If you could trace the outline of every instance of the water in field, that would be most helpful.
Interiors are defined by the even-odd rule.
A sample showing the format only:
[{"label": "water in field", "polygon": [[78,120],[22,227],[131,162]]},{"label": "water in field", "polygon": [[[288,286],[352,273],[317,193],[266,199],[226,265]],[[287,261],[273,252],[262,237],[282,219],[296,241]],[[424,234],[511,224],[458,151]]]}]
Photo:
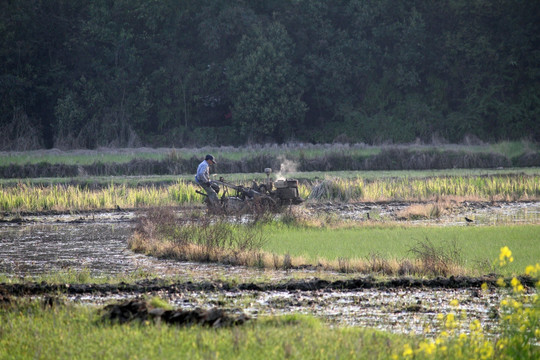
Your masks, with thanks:
[{"label": "water in field", "polygon": [[134,253],[127,248],[127,243],[135,225],[133,221],[135,214],[126,212],[83,216],[37,216],[29,217],[21,224],[4,224],[0,226],[0,273],[10,276],[28,276],[70,270],[84,270],[96,275],[127,274],[131,272],[145,273],[151,276],[174,276],[187,280],[199,281],[229,277],[234,277],[239,279],[268,278],[279,277],[280,272],[264,271],[239,267],[209,264],[189,263],[151,257]]}]

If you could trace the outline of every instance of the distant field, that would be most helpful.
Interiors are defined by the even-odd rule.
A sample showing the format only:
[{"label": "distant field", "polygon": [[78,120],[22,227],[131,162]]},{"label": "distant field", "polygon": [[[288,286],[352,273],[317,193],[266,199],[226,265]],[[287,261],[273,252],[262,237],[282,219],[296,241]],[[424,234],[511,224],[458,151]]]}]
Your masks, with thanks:
[{"label": "distant field", "polygon": [[528,152],[538,152],[540,149],[538,145],[523,141],[507,142],[479,145],[458,145],[454,144],[432,145],[395,145],[373,146],[362,144],[322,144],[318,145],[308,144],[257,145],[242,147],[205,147],[196,149],[192,148],[160,148],[156,149],[146,148],[130,148],[87,150],[74,150],[64,151],[56,149],[21,152],[0,152],[0,167],[12,164],[19,165],[43,163],[73,165],[90,165],[97,162],[104,163],[126,163],[134,159],[141,159],[162,160],[168,158],[188,159],[194,157],[202,159],[206,153],[211,153],[218,159],[239,160],[262,155],[281,156],[292,160],[316,158],[336,153],[358,156],[367,156],[379,154],[383,149],[393,148],[414,151],[435,151],[439,152],[450,151],[458,151],[471,154],[490,153],[503,155],[510,159],[517,157]]},{"label": "distant field", "polygon": [[[372,180],[385,178],[410,179],[448,176],[469,177],[479,177],[499,175],[516,175],[521,174],[531,176],[540,175],[540,167],[531,167],[527,168],[489,169],[458,169],[424,170],[362,171],[336,171],[284,172],[270,175],[274,179],[281,177],[300,179],[301,182],[323,180],[327,178],[356,179]],[[133,186],[142,186],[154,184],[171,184],[181,180],[192,181],[195,173],[195,168],[193,174],[181,175],[157,175],[135,176],[81,176],[65,178],[60,177],[46,178],[4,179],[0,179],[0,185],[13,186],[20,184],[48,186],[55,184],[78,184],[84,186],[107,186],[111,184]],[[220,174],[218,168],[216,173],[211,173],[212,178],[216,179],[222,176],[228,181],[241,182],[249,182],[253,180],[262,181],[266,179],[266,175],[262,173],[244,173]]]}]

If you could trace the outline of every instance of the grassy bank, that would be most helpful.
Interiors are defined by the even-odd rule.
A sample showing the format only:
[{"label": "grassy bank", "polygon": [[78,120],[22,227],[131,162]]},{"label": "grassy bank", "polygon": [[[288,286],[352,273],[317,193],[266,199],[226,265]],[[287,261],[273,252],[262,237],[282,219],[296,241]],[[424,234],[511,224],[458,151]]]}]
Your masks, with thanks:
[{"label": "grassy bank", "polygon": [[[454,169],[432,170],[354,171],[338,171],[326,172],[320,171],[300,172],[298,171],[279,174],[287,178],[295,178],[304,183],[312,184],[327,178],[333,178],[353,180],[360,179],[367,181],[386,179],[416,179],[440,177],[476,177],[511,176],[540,176],[540,168],[535,167],[527,168],[489,169]],[[180,181],[192,181],[194,174],[185,175],[155,175],[133,176],[76,176],[67,178],[57,177],[48,177],[17,179],[0,179],[0,185],[6,187],[14,187],[22,183],[29,186],[71,185],[92,188],[100,188],[107,187],[112,184],[117,185],[125,185],[129,187],[150,186],[154,185],[159,186],[172,185]],[[225,179],[232,182],[248,183],[253,180],[260,182],[267,180],[263,172],[258,173],[234,173],[224,175]],[[215,179],[224,174],[215,174],[211,174]],[[279,177],[274,174],[273,179]]]},{"label": "grassy bank", "polygon": [[21,184],[16,187],[0,187],[0,211],[15,212],[25,211],[34,212],[54,210],[59,211],[95,210],[122,208],[133,208],[159,206],[175,206],[185,204],[202,203],[202,196],[194,191],[199,188],[193,183],[179,181],[172,185],[164,187],[157,187],[153,185],[141,187],[129,187],[125,184],[119,186],[112,184],[103,188],[94,189],[73,185],[64,186],[60,184],[49,186],[36,186]]},{"label": "grassy bank", "polygon": [[340,201],[421,201],[438,199],[448,197],[459,198],[465,200],[504,200],[508,201],[525,200],[534,200],[540,198],[540,176],[513,175],[503,176],[472,176],[468,177],[460,176],[452,176],[417,178],[386,178],[367,181],[361,178],[351,179],[329,178],[313,186],[309,192],[310,199]]},{"label": "grassy bank", "polygon": [[365,156],[378,155],[383,149],[394,148],[403,150],[426,151],[458,151],[470,154],[479,154],[488,153],[499,154],[509,158],[515,158],[524,154],[540,150],[538,145],[525,141],[506,141],[492,144],[476,145],[441,144],[437,145],[415,145],[417,144],[371,146],[363,144],[309,144],[255,145],[247,147],[214,147],[192,148],[159,148],[155,149],[147,148],[104,148],[96,150],[72,150],[64,151],[57,149],[20,152],[0,152],[0,166],[35,164],[42,163],[72,165],[89,165],[95,162],[108,163],[126,163],[136,159],[143,159],[162,160],[166,158],[189,159],[193,157],[200,158],[207,153],[211,153],[224,160],[240,160],[255,156],[280,156],[293,160],[299,160],[300,158],[313,159],[336,153],[345,153],[355,156]]}]

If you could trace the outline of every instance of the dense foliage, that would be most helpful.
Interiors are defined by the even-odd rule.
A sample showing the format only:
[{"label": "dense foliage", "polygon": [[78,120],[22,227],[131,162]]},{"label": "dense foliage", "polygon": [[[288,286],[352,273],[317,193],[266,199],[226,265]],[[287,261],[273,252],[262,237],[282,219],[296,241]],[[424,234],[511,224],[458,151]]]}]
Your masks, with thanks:
[{"label": "dense foliage", "polygon": [[226,0],[175,1],[121,0],[9,0],[0,2],[0,130],[4,134],[0,143],[2,149],[24,149],[44,147],[79,147],[153,145],[178,146],[300,140],[311,142],[351,141],[367,143],[444,140],[457,142],[470,135],[483,140],[522,139],[540,140],[540,21],[540,2],[515,0],[441,1],[342,0],[334,1],[291,0],[254,1]]}]

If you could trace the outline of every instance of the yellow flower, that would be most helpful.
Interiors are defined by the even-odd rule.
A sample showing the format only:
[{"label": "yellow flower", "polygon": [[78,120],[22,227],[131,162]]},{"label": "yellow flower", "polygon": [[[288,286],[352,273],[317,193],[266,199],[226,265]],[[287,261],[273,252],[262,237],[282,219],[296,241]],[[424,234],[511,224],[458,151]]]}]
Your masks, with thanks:
[{"label": "yellow flower", "polygon": [[487,283],[483,282],[485,283],[482,283],[481,287],[482,291],[486,291],[488,290],[488,286]]},{"label": "yellow flower", "polygon": [[498,278],[497,282],[496,282],[499,287],[505,287],[506,285],[506,284],[503,278],[501,277],[502,278]]},{"label": "yellow flower", "polygon": [[429,343],[425,342],[421,342],[419,345],[419,349],[417,349],[421,352],[423,352],[427,355],[431,355],[436,349],[436,345],[432,342]]},{"label": "yellow flower", "polygon": [[459,301],[456,299],[452,299],[454,300],[450,301],[450,305],[454,307],[457,307],[459,305]]},{"label": "yellow flower", "polygon": [[512,254],[510,250],[507,246],[505,246],[500,249],[500,253],[499,258],[502,262],[503,259],[504,261],[506,257],[507,258],[511,257]]},{"label": "yellow flower", "polygon": [[499,263],[501,267],[505,265],[506,265],[507,261],[509,262],[513,262],[512,252],[510,250],[507,246],[505,246],[500,249],[499,259]]},{"label": "yellow flower", "polygon": [[404,346],[403,357],[408,357],[413,355],[413,351],[410,345],[409,344],[405,344]]},{"label": "yellow flower", "polygon": [[454,313],[450,313],[446,315],[446,320],[445,324],[446,328],[451,329],[456,327],[456,324],[455,317]]},{"label": "yellow flower", "polygon": [[493,355],[493,348],[489,342],[485,342],[481,350],[481,359],[488,359],[492,357]]},{"label": "yellow flower", "polygon": [[442,313],[438,313],[440,314],[437,314],[437,319],[439,320],[443,320],[444,319],[444,315]]},{"label": "yellow flower", "polygon": [[475,319],[470,325],[469,327],[471,331],[481,331],[482,329],[482,327],[480,321],[477,319]]}]

